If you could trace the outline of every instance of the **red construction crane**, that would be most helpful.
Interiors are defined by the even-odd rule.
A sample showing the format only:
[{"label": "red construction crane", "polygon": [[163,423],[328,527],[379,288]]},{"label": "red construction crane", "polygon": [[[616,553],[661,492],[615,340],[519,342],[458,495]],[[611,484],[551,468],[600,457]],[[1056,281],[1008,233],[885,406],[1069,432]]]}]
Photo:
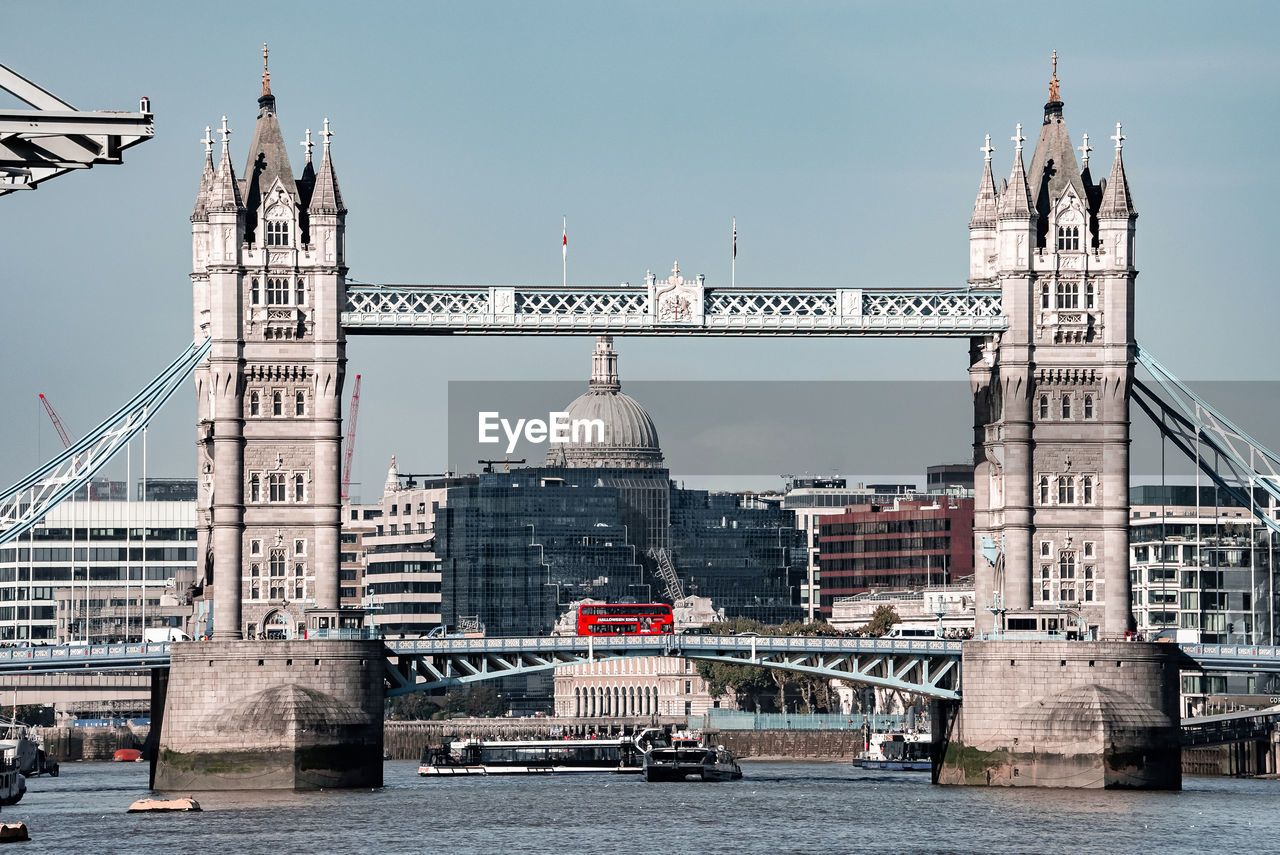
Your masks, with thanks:
[{"label": "red construction crane", "polygon": [[348,429],[345,442],[343,474],[341,484],[341,499],[349,499],[349,488],[352,472],[352,466],[355,444],[361,380],[361,375],[357,374],[353,390],[348,419]]},{"label": "red construction crane", "polygon": [[70,448],[72,444],[66,431],[59,417],[48,399],[41,393],[39,397],[51,420],[62,443],[65,448]]}]

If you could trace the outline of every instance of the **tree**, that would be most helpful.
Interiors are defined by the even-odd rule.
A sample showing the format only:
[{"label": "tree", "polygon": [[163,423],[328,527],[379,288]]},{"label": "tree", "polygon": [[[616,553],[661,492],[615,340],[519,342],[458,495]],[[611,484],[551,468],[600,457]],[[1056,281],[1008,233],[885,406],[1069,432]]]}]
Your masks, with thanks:
[{"label": "tree", "polygon": [[893,606],[881,605],[876,608],[869,623],[857,630],[858,635],[873,637],[879,637],[888,633],[890,629],[901,620]]}]

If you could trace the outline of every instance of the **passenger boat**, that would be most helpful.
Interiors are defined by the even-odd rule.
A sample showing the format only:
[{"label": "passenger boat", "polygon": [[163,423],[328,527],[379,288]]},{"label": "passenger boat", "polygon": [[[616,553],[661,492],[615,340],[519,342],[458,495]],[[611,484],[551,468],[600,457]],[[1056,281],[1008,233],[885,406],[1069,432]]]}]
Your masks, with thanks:
[{"label": "passenger boat", "polygon": [[25,776],[47,774],[56,777],[59,773],[59,763],[47,756],[38,737],[35,736],[29,726],[15,719],[0,719],[0,761],[5,767],[12,766]]},{"label": "passenger boat", "polygon": [[424,777],[444,777],[460,775],[510,775],[608,773],[640,773],[642,764],[642,754],[634,739],[627,736],[603,739],[495,740],[469,739],[461,742],[429,747],[425,751],[417,774]]},{"label": "passenger boat", "polygon": [[697,780],[713,782],[742,779],[742,772],[733,755],[721,746],[713,748],[705,745],[697,737],[677,736],[666,738],[657,735],[644,755],[643,772],[646,782],[663,782]]},{"label": "passenger boat", "polygon": [[26,791],[26,780],[15,764],[4,760],[0,765],[0,806],[14,805],[23,798]]},{"label": "passenger boat", "polygon": [[866,750],[853,760],[853,765],[860,768],[887,771],[931,771],[931,735],[927,733],[872,733]]}]

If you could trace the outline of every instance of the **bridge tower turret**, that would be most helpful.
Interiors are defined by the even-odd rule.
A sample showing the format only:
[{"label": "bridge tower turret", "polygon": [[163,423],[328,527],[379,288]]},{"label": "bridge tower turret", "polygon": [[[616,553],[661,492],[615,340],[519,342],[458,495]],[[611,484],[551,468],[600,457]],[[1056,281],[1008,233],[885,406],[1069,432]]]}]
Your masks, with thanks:
[{"label": "bridge tower turret", "polygon": [[1118,152],[1110,181],[1095,187],[1088,171],[1088,140],[1080,148],[1086,159],[1079,168],[1063,117],[1056,66],[1040,133],[1029,167],[1024,170],[1020,124],[1011,176],[997,192],[994,249],[989,249],[984,177],[971,226],[971,283],[998,282],[1009,327],[1000,337],[972,342],[970,378],[975,397],[976,581],[980,629],[998,628],[993,614],[1003,614],[1004,629],[1072,631],[1083,625],[1105,635],[1120,635],[1130,627],[1127,535],[1129,462],[1128,391],[1132,376],[1134,277],[1132,250],[1134,217]]},{"label": "bridge tower turret", "polygon": [[304,630],[340,626],[338,577],[340,401],[345,365],[345,341],[339,322],[345,295],[345,214],[331,155],[327,118],[320,168],[313,166],[309,129],[303,173],[294,178],[264,61],[263,86],[243,177],[237,179],[231,166],[225,118],[221,161],[213,171],[209,154],[193,217],[193,280],[196,334],[214,339],[209,365],[197,374],[199,469],[201,475],[199,531],[206,584],[213,583],[214,638],[231,640],[257,634],[300,638]]}]

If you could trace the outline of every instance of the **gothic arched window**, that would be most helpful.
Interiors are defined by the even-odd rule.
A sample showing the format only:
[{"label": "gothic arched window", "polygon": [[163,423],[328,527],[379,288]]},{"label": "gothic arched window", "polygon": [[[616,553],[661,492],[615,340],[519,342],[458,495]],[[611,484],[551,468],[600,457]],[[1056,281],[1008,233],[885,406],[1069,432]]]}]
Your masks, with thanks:
[{"label": "gothic arched window", "polygon": [[1075,504],[1075,479],[1071,476],[1061,476],[1057,478],[1058,496],[1058,504],[1063,505],[1070,505]]},{"label": "gothic arched window", "polygon": [[1059,579],[1075,579],[1076,555],[1074,551],[1062,550],[1059,554]]},{"label": "gothic arched window", "polygon": [[279,391],[275,391],[272,398],[273,416],[283,416],[283,404],[282,393]]},{"label": "gothic arched window", "polygon": [[287,246],[289,243],[289,222],[281,220],[269,220],[266,225],[266,230],[267,238],[266,242],[268,246]]},{"label": "gothic arched window", "polygon": [[250,476],[249,484],[250,502],[257,502],[261,501],[261,484],[260,477],[256,472]]},{"label": "gothic arched window", "polygon": [[289,281],[284,278],[272,277],[267,279],[267,305],[288,305],[289,301]]},{"label": "gothic arched window", "polygon": [[1084,476],[1082,479],[1082,501],[1085,505],[1089,505],[1093,504],[1093,496],[1094,480],[1092,476]]},{"label": "gothic arched window", "polygon": [[251,280],[250,297],[250,301],[251,305],[259,305],[261,301],[259,281],[256,277]]},{"label": "gothic arched window", "polygon": [[301,306],[305,304],[305,289],[304,282],[301,278],[296,281],[296,294],[295,305]]},{"label": "gothic arched window", "polygon": [[1071,397],[1065,393],[1062,398],[1061,407],[1061,415],[1062,419],[1066,420],[1071,418]]},{"label": "gothic arched window", "polygon": [[260,394],[256,391],[250,392],[249,409],[250,416],[256,416],[260,415]]},{"label": "gothic arched window", "polygon": [[286,500],[285,489],[285,481],[283,473],[273,473],[268,476],[268,500],[271,502],[283,502]]},{"label": "gothic arched window", "polygon": [[1041,395],[1039,399],[1039,418],[1043,420],[1048,420],[1050,417],[1049,396],[1045,395]]},{"label": "gothic arched window", "polygon": [[298,391],[295,396],[295,416],[301,416],[305,415],[305,395],[303,391]]},{"label": "gothic arched window", "polygon": [[303,473],[296,473],[294,476],[294,501],[300,503],[305,501],[305,479]]},{"label": "gothic arched window", "polygon": [[270,554],[269,567],[270,577],[283,577],[285,574],[285,554],[283,549],[273,549]]},{"label": "gothic arched window", "polygon": [[1050,480],[1048,476],[1041,476],[1039,479],[1039,499],[1041,505],[1048,505],[1050,501]]},{"label": "gothic arched window", "polygon": [[1079,226],[1060,226],[1057,232],[1058,250],[1063,251],[1078,251],[1080,247],[1080,233]]},{"label": "gothic arched window", "polygon": [[1094,419],[1094,403],[1092,395],[1085,395],[1083,401],[1083,419]]}]

